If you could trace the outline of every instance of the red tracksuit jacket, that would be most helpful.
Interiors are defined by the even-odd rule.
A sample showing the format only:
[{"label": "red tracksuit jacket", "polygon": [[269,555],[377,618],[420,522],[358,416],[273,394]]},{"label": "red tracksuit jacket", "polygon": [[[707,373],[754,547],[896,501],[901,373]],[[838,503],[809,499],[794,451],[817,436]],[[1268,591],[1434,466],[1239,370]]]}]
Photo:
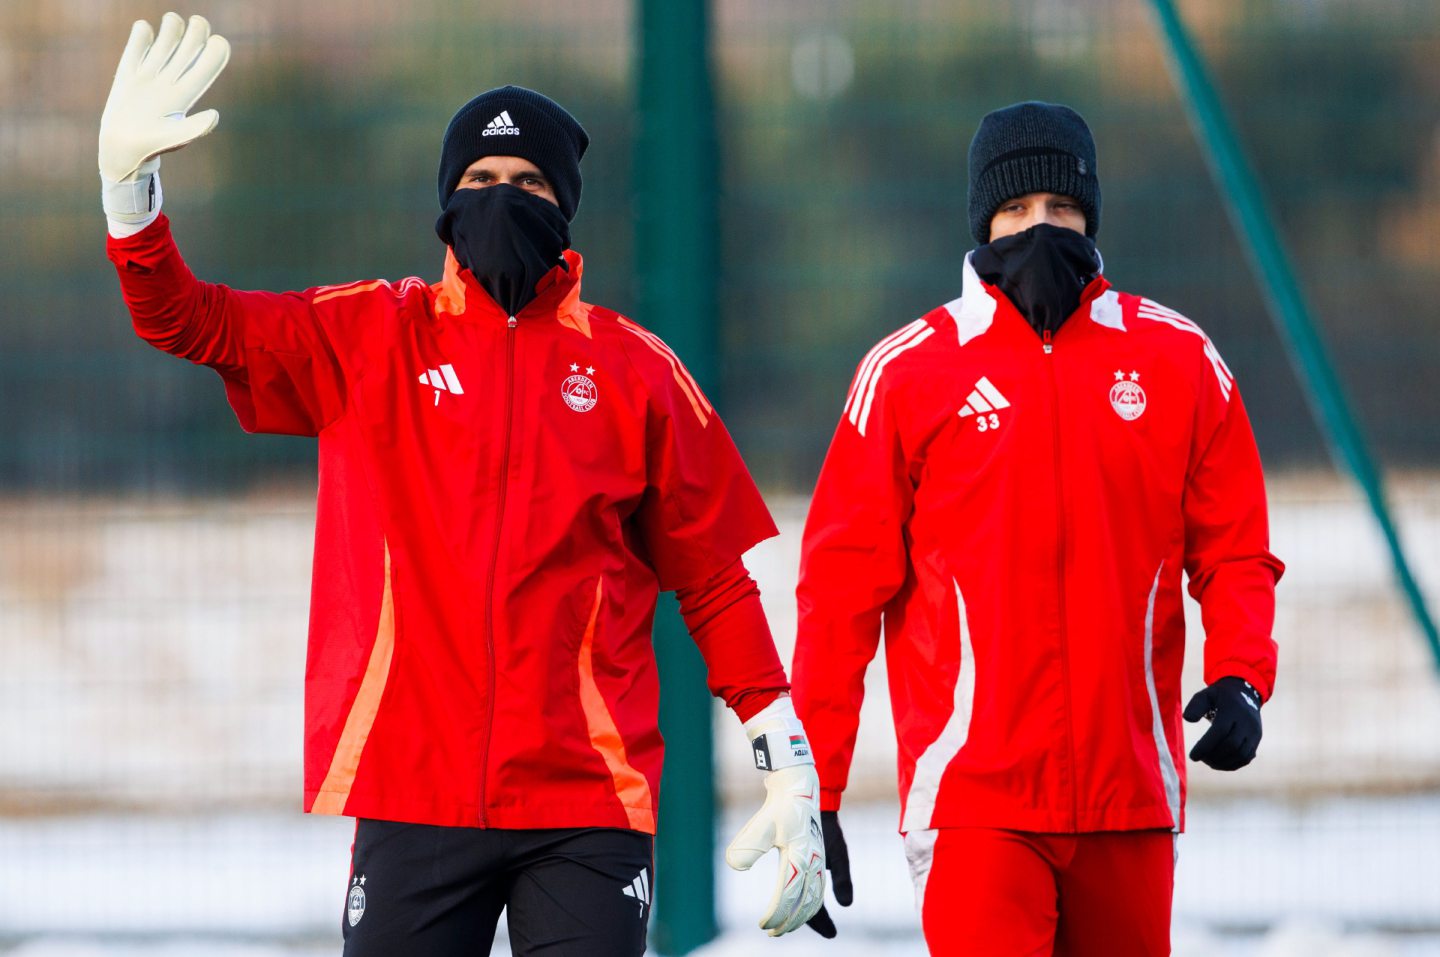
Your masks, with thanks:
[{"label": "red tracksuit jacket", "polygon": [[[663,748],[657,725],[658,685],[650,633],[658,590],[699,584],[732,566],[743,552],[776,530],[725,428],[683,365],[658,338],[620,315],[580,301],[581,257],[574,253],[519,317],[510,318],[450,256],[442,283],[372,281],[284,294],[240,291],[196,281],[184,265],[163,216],[154,226],[108,245],[139,335],[163,350],[216,368],[245,430],[319,436],[319,493],[306,686],[305,805],[308,811],[433,824],[523,828],[612,826],[653,833]],[[765,631],[750,646],[702,647],[715,689],[784,687],[784,675]]]},{"label": "red tracksuit jacket", "polygon": [[1181,827],[1185,784],[1180,681],[1184,642],[1181,574],[1203,610],[1206,682],[1235,674],[1269,696],[1274,678],[1273,589],[1284,567],[1270,552],[1260,463],[1246,414],[1230,372],[1205,334],[1189,320],[1154,302],[1092,283],[1078,311],[1045,344],[1002,294],[981,281],[966,259],[962,296],[882,340],[860,365],[812,501],[803,541],[793,692],[816,756],[826,810],[838,808],[854,746],[864,673],[877,648],[882,620],[899,755],[902,830],[968,825],[1055,833]]}]

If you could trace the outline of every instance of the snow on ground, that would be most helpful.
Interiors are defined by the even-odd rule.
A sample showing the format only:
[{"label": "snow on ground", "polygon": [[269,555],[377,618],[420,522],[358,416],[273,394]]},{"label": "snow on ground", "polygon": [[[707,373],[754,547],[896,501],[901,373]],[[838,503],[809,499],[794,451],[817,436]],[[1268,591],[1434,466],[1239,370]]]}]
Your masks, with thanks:
[{"label": "snow on ground", "polygon": [[[353,825],[344,819],[270,813],[177,818],[125,815],[82,818],[13,819],[0,824],[0,952],[20,957],[126,957],[141,954],[207,957],[261,957],[336,953]],[[1437,957],[1440,953],[1440,880],[1433,868],[1433,850],[1440,846],[1440,797],[1331,801],[1302,808],[1262,801],[1198,803],[1192,808],[1191,832],[1182,839],[1176,903],[1176,957],[1224,954],[1282,957]],[[718,860],[722,938],[702,951],[703,957],[753,957],[759,947],[776,954],[846,957],[923,954],[908,875],[894,824],[894,807],[880,803],[849,808],[842,815],[854,860],[855,904],[834,911],[841,937],[826,943],[808,931],[772,941],[753,925],[773,890],[774,857],[747,873],[732,872]],[[723,823],[719,844],[742,825],[742,814],[730,813]],[[502,935],[495,952],[507,953]]]}]

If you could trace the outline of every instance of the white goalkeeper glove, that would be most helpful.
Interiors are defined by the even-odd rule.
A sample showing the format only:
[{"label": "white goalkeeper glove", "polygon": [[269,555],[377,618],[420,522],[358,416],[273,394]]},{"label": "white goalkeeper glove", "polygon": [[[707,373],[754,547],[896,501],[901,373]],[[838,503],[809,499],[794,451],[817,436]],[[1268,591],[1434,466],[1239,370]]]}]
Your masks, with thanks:
[{"label": "white goalkeeper glove", "polygon": [[219,113],[211,108],[191,116],[185,115],[216,79],[228,61],[231,47],[223,37],[211,34],[206,19],[196,15],[187,22],[175,13],[166,13],[157,36],[146,21],[137,21],[133,26],[101,118],[97,156],[102,183],[102,203],[113,226],[147,224],[158,215],[160,196],[157,172],[160,154],[181,148],[216,128]]},{"label": "white goalkeeper glove", "polygon": [[745,723],[758,768],[768,771],[765,779],[766,801],[727,847],[726,862],[734,869],[747,870],[774,847],[780,850],[779,878],[770,905],[758,924],[774,937],[796,930],[817,912],[823,900],[824,847],[819,812],[819,782],[806,735],[788,696],[783,695]]}]

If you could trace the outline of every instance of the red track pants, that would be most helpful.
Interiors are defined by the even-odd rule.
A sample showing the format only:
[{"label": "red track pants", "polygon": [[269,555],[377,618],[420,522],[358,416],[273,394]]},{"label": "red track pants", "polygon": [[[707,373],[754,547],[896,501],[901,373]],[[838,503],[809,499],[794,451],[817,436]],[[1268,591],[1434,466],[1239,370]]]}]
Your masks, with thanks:
[{"label": "red track pants", "polygon": [[931,954],[941,957],[1164,957],[1170,954],[1170,926],[1175,860],[1175,835],[1167,830],[1073,834],[1040,834],[981,828],[943,828],[906,834],[905,847],[915,885],[925,938]]}]

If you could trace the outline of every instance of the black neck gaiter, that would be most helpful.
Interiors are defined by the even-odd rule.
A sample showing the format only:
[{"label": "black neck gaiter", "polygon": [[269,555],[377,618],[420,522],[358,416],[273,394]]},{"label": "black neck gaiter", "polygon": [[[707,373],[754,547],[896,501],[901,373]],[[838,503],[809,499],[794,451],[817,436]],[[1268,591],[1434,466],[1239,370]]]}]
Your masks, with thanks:
[{"label": "black neck gaiter", "polygon": [[1082,293],[1101,271],[1101,262],[1094,241],[1079,232],[1047,223],[1038,225],[980,246],[972,253],[971,262],[980,278],[1001,290],[1039,335],[1056,331],[1079,306]]},{"label": "black neck gaiter", "polygon": [[453,251],[459,264],[470,271],[477,281],[511,317],[516,315],[536,297],[536,284],[557,265],[565,268],[562,252],[570,246],[569,223],[555,204],[506,183],[477,189],[467,188],[454,190],[435,226],[437,234]]}]

